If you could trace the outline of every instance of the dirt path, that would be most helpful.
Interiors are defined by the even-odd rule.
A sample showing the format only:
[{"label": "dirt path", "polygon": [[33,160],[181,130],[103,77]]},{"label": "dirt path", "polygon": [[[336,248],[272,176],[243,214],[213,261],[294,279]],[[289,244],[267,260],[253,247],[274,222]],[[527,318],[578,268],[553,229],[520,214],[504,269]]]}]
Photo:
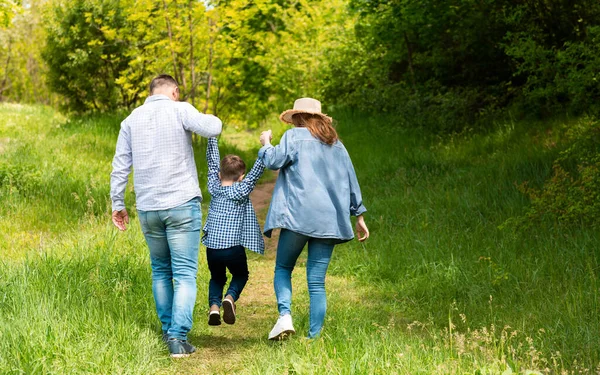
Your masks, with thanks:
[{"label": "dirt path", "polygon": [[[197,353],[182,360],[174,360],[175,371],[170,367],[168,374],[231,374],[243,372],[244,360],[255,357],[260,350],[264,350],[264,344],[271,344],[266,338],[277,318],[276,300],[273,288],[273,271],[279,230],[275,230],[271,239],[265,238],[266,251],[264,256],[248,252],[250,277],[242,295],[237,304],[237,322],[233,325],[222,324],[221,326],[213,327],[208,326],[205,319],[206,307],[198,300],[194,318],[194,327],[188,338],[197,348]],[[360,304],[360,295],[365,292],[350,278],[327,275],[327,289],[331,291],[328,296],[329,303],[334,306],[343,301]],[[258,185],[250,196],[262,227],[275,183],[271,181]],[[292,278],[295,303],[308,296],[306,281],[305,257],[300,256]],[[298,331],[299,336],[307,333]]]},{"label": "dirt path", "polygon": [[[237,305],[238,320],[235,325],[222,324],[221,326],[213,327],[208,326],[204,320],[205,311],[202,301],[198,301],[194,319],[195,326],[189,337],[190,341],[197,347],[197,352],[188,358],[176,362],[176,372],[182,374],[231,374],[240,370],[240,362],[247,356],[252,356],[252,348],[258,343],[265,340],[269,331],[277,318],[277,314],[272,279],[276,245],[277,245],[278,232],[270,239],[265,238],[265,256],[254,255],[248,251],[250,278]],[[250,196],[262,227],[268,208],[275,181],[270,181],[257,186]],[[302,293],[304,289],[299,285],[298,292]]]}]

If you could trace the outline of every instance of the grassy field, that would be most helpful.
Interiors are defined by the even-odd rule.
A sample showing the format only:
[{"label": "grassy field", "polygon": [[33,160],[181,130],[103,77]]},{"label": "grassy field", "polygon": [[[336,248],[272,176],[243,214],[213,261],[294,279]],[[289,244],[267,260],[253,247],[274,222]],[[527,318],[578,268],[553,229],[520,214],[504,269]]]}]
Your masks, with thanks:
[{"label": "grassy field", "polygon": [[[208,273],[201,259],[197,307],[191,341],[199,347],[199,353],[181,361],[172,361],[162,344],[152,298],[147,250],[136,219],[126,233],[117,233],[109,219],[109,172],[121,115],[87,118],[67,118],[44,106],[0,105],[0,352],[0,374],[136,374],[199,373],[298,374],[466,374],[597,373],[600,369],[600,316],[598,290],[600,233],[586,228],[567,229],[539,223],[530,228],[498,229],[505,221],[526,211],[528,200],[514,186],[526,180],[538,187],[551,171],[551,163],[561,149],[561,132],[575,119],[545,123],[498,123],[490,133],[440,137],[399,125],[393,117],[337,113],[338,130],[353,159],[363,191],[371,237],[364,246],[354,241],[336,248],[328,277],[329,309],[323,337],[310,341],[299,335],[284,343],[270,343],[265,337],[277,317],[271,283],[274,241],[270,241],[266,257],[250,256],[251,282],[240,302],[240,320],[235,326],[216,330],[205,326],[205,304]],[[307,303],[302,265],[294,277],[294,317],[299,334],[307,331]],[[254,154],[249,147],[258,134],[225,129],[228,144],[221,153],[238,152],[249,162]],[[205,163],[201,141],[196,152],[201,181],[205,181]],[[134,198],[130,190],[127,202],[132,214]]]}]

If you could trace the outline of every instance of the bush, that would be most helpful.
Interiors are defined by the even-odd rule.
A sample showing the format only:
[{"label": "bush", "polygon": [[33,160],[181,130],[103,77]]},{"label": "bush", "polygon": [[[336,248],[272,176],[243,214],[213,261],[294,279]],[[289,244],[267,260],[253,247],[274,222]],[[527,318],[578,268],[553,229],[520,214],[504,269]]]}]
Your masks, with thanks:
[{"label": "bush", "polygon": [[543,185],[540,189],[529,186],[527,181],[518,185],[518,189],[531,199],[531,206],[525,214],[519,217],[509,219],[503,226],[520,226],[529,227],[532,223],[546,220],[566,226],[579,225],[599,226],[600,222],[600,121],[585,118],[566,132],[570,144],[568,148],[561,152],[559,157],[554,161],[552,175]]},{"label": "bush", "polygon": [[548,115],[559,109],[566,109],[574,113],[597,112],[599,108],[597,104],[600,96],[600,26],[588,27],[586,39],[578,41],[566,41],[562,47],[545,47],[528,34],[510,36],[506,51],[517,63],[516,76],[526,77],[526,81],[522,89],[522,99],[526,112],[535,112],[539,115]]}]

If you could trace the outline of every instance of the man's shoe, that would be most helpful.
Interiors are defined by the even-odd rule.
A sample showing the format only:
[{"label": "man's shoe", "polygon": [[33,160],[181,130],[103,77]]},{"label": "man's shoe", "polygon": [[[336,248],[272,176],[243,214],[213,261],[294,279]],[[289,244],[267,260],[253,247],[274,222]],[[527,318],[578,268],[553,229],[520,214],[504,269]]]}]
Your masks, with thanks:
[{"label": "man's shoe", "polygon": [[232,297],[228,295],[224,298],[222,302],[223,312],[223,321],[228,324],[234,324],[236,320],[235,304]]},{"label": "man's shoe", "polygon": [[271,340],[283,340],[289,336],[295,333],[294,329],[291,315],[287,314],[286,315],[280,316],[275,325],[269,334],[268,339]]},{"label": "man's shoe", "polygon": [[185,340],[181,340],[172,338],[167,341],[167,343],[170,353],[171,358],[181,358],[186,357],[195,352],[196,348]]},{"label": "man's shoe", "polygon": [[217,310],[213,310],[215,311],[210,311],[209,314],[208,325],[215,326],[221,325],[221,321],[220,312]]}]

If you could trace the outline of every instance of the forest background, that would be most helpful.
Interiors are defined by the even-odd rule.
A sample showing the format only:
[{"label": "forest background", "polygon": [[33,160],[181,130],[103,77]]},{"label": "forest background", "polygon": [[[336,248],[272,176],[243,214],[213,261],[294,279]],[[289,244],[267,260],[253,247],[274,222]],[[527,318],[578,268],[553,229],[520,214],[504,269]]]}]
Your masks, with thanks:
[{"label": "forest background", "polygon": [[[586,0],[235,0],[217,1],[167,0],[0,0],[0,146],[0,315],[6,322],[0,330],[0,373],[158,373],[179,368],[156,354],[165,354],[146,322],[154,320],[144,241],[135,225],[120,243],[108,220],[108,174],[120,121],[146,98],[149,81],[158,73],[169,73],[179,81],[182,99],[225,120],[224,149],[253,159],[255,150],[245,142],[261,129],[277,126],[277,115],[301,96],[317,97],[338,122],[338,130],[353,159],[366,198],[372,237],[365,248],[353,243],[341,246],[331,268],[340,291],[351,282],[363,295],[334,296],[327,337],[312,345],[299,341],[275,350],[259,339],[271,322],[264,316],[237,346],[244,353],[261,353],[230,365],[196,362],[197,369],[219,373],[507,373],[598,373],[600,364],[600,253],[600,120],[600,1]],[[202,327],[192,337],[212,351],[211,340]],[[203,142],[194,143],[201,178]],[[126,336],[133,330],[146,344],[139,347]],[[107,332],[97,322],[106,321],[116,332]],[[105,344],[106,354],[95,356],[97,346]]]}]

